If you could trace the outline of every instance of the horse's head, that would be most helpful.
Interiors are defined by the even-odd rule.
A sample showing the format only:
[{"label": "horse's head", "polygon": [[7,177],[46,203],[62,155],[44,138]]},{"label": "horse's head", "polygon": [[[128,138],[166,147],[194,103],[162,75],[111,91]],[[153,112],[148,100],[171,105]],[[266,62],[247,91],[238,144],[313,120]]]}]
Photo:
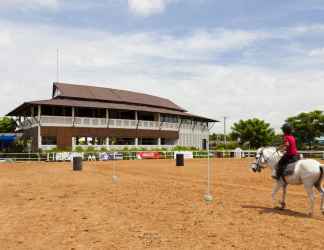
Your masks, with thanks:
[{"label": "horse's head", "polygon": [[277,152],[276,148],[272,147],[260,147],[256,152],[255,161],[256,162],[252,163],[251,168],[254,172],[261,172],[261,170],[267,166],[267,164],[276,151]]}]

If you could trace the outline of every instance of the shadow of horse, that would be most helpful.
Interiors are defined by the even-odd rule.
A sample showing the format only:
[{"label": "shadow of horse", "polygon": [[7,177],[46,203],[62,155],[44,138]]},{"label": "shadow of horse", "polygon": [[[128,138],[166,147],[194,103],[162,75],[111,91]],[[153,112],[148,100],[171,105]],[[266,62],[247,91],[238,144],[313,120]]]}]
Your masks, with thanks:
[{"label": "shadow of horse", "polygon": [[324,217],[323,219],[321,218],[310,217],[309,215],[288,209],[272,208],[259,206],[247,205],[241,205],[241,208],[246,209],[253,209],[258,210],[259,214],[276,214],[294,217],[299,218],[308,218],[324,221]]}]

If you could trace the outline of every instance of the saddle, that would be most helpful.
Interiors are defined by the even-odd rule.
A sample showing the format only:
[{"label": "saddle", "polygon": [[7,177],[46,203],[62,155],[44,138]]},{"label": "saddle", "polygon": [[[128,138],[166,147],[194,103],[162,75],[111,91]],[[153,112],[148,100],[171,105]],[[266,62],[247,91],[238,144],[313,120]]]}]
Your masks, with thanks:
[{"label": "saddle", "polygon": [[296,157],[295,157],[290,160],[286,166],[283,172],[282,176],[289,176],[293,174],[295,169],[296,164],[301,160],[300,156]]}]

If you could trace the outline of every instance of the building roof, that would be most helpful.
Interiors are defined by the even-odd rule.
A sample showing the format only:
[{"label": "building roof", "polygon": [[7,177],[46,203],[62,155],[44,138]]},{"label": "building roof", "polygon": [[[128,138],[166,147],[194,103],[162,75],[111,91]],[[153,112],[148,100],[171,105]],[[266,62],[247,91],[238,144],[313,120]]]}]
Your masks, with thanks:
[{"label": "building roof", "polygon": [[62,83],[53,83],[53,90],[52,99],[26,102],[7,114],[7,116],[19,116],[31,106],[36,105],[62,106],[75,107],[102,108],[139,111],[160,113],[174,115],[211,122],[217,122],[217,120],[191,114],[171,101],[167,99],[155,96],[139,93],[129,91],[83,85],[68,84]]},{"label": "building roof", "polygon": [[167,99],[151,95],[129,91],[113,89],[109,88],[97,87],[85,85],[80,85],[61,83],[53,83],[53,98],[67,98],[97,101],[102,101],[116,103],[133,104],[149,106],[161,108],[165,108],[180,111],[186,111],[186,110]]},{"label": "building roof", "polygon": [[103,108],[123,110],[141,111],[146,112],[154,112],[163,114],[178,115],[184,117],[199,119],[204,120],[210,122],[217,122],[216,120],[204,117],[191,114],[187,112],[182,112],[163,108],[159,108],[137,105],[124,104],[116,103],[103,102],[95,101],[91,101],[77,100],[61,98],[62,99],[53,99],[37,101],[26,102],[21,105],[14,110],[7,114],[7,116],[16,116],[23,110],[28,110],[28,107],[34,105],[38,105],[61,106],[75,107],[96,108]]}]

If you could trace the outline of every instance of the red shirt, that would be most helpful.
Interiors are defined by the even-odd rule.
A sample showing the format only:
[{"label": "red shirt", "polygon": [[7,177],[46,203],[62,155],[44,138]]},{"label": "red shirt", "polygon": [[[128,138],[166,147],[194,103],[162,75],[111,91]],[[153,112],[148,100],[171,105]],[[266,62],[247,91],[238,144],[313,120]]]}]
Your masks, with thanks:
[{"label": "red shirt", "polygon": [[295,140],[294,136],[290,135],[284,135],[284,143],[288,146],[286,154],[290,156],[294,156],[298,154],[296,143],[296,138]]}]

